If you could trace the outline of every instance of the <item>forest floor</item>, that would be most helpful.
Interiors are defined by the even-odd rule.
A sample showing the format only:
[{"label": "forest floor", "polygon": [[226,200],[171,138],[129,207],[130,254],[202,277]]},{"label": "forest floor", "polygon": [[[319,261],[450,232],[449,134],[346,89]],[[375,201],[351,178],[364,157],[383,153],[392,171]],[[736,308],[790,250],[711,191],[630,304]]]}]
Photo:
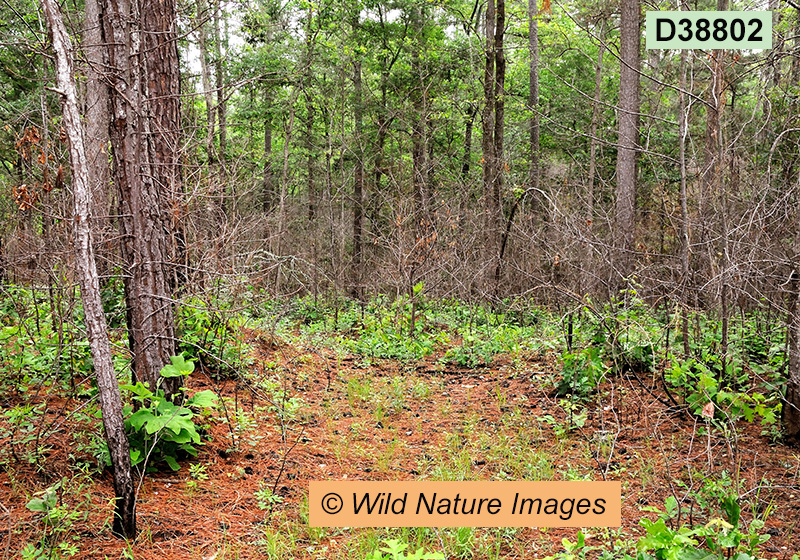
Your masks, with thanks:
[{"label": "forest floor", "polygon": [[[668,496],[674,496],[692,512],[682,522],[698,524],[719,516],[708,503],[738,485],[744,521],[768,514],[762,533],[772,536],[759,550],[763,558],[789,559],[795,551],[800,511],[799,451],[770,441],[757,424],[738,424],[735,439],[713,430],[709,436],[703,420],[671,411],[655,397],[664,398],[657,375],[649,374],[639,382],[631,375],[605,383],[584,409],[573,408],[553,396],[554,358],[548,354],[497,356],[488,367],[468,369],[442,364],[436,355],[415,363],[353,357],[317,347],[311,348],[253,333],[254,369],[249,381],[218,381],[198,370],[187,380],[191,390],[214,389],[225,403],[205,419],[210,440],[177,473],[165,469],[139,479],[138,508],[139,537],[132,544],[113,537],[110,531],[111,476],[108,472],[75,474],[77,429],[56,428],[44,443],[46,450],[35,463],[8,461],[0,474],[0,559],[23,558],[58,542],[66,544],[52,550],[66,558],[204,559],[261,558],[365,558],[390,537],[456,558],[542,558],[564,550],[562,539],[576,540],[577,529],[330,529],[309,527],[307,520],[308,481],[317,480],[621,480],[623,525],[619,530],[585,529],[587,546],[629,548],[643,532],[638,524],[648,506],[663,510]],[[59,498],[68,513],[49,526],[25,503],[63,477]],[[47,395],[52,422],[58,422],[81,403],[63,403]]]}]

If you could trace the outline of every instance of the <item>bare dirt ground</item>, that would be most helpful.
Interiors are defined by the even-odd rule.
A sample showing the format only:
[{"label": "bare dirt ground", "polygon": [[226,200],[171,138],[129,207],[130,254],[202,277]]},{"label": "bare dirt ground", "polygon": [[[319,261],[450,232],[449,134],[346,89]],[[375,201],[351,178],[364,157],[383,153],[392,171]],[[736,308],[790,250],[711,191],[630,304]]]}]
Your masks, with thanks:
[{"label": "bare dirt ground", "polygon": [[[65,476],[68,481],[60,499],[71,511],[88,512],[88,518],[77,517],[59,533],[58,541],[76,545],[75,558],[199,559],[256,558],[362,558],[388,535],[410,538],[423,534],[426,548],[465,558],[540,558],[562,550],[562,538],[575,540],[576,529],[543,529],[405,532],[367,529],[323,529],[307,527],[308,481],[329,479],[398,480],[426,479],[525,480],[605,479],[623,482],[623,526],[619,532],[586,529],[589,544],[637,537],[643,506],[664,507],[665,499],[672,494],[689,509],[692,523],[705,522],[703,488],[709,480],[740,482],[744,520],[768,513],[764,531],[772,536],[761,548],[763,558],[789,559],[798,548],[795,539],[800,511],[797,450],[770,442],[758,425],[739,425],[737,438],[706,434],[703,420],[671,411],[655,398],[662,395],[652,374],[642,380],[652,393],[631,377],[613,379],[587,405],[588,414],[582,428],[552,393],[553,359],[540,355],[496,359],[489,368],[465,369],[442,365],[436,357],[414,364],[338,356],[330,350],[300,348],[257,337],[257,360],[249,382],[217,381],[199,371],[188,380],[191,390],[215,389],[226,404],[206,419],[209,442],[176,473],[166,468],[141,478],[138,499],[139,538],[128,544],[110,535],[111,475],[107,472],[80,477],[75,474],[74,426],[66,423],[44,442],[49,449],[38,464],[9,460],[0,474],[0,559],[21,558],[26,544],[42,545],[42,537],[54,531],[24,505],[32,496]],[[82,403],[65,403],[49,397],[50,422]]]}]

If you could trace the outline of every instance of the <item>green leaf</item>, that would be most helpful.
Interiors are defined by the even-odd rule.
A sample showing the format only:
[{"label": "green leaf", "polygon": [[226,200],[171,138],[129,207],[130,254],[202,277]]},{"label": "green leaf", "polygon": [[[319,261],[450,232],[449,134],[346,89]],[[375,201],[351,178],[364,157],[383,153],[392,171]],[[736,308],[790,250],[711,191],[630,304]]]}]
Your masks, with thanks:
[{"label": "green leaf", "polygon": [[733,495],[727,495],[721,502],[721,507],[726,516],[729,523],[734,527],[738,527],[740,518],[741,507],[738,503],[738,497]]},{"label": "green leaf", "polygon": [[58,499],[57,495],[57,491],[61,484],[60,482],[39,493],[43,497],[39,498],[33,498],[26,504],[26,508],[31,511],[48,512],[54,508],[57,504]]},{"label": "green leaf", "polygon": [[676,517],[678,513],[678,504],[676,498],[673,496],[668,496],[665,501],[665,504],[668,516],[671,518]]},{"label": "green leaf", "polygon": [[134,385],[127,384],[119,386],[121,389],[129,391],[135,395],[144,399],[148,399],[153,397],[153,393],[149,390],[150,389],[141,383],[143,382],[138,382]]},{"label": "green leaf", "polygon": [[180,444],[188,443],[194,440],[192,435],[187,429],[181,429],[178,433],[171,436],[169,438],[170,441]]},{"label": "green leaf", "polygon": [[164,366],[160,372],[161,377],[168,378],[186,376],[190,374],[194,371],[194,363],[191,361],[186,361],[182,355],[169,357],[172,363]]},{"label": "green leaf", "polygon": [[174,457],[170,455],[165,455],[164,460],[173,471],[178,471],[180,468],[180,466]]},{"label": "green leaf", "polygon": [[692,549],[680,548],[676,557],[679,560],[719,560],[719,558],[716,554],[709,551],[701,550],[696,548]]},{"label": "green leaf", "polygon": [[140,431],[144,425],[154,419],[156,418],[149,409],[142,408],[135,412],[128,418],[127,423],[136,431]]},{"label": "green leaf", "polygon": [[144,426],[145,431],[148,435],[152,435],[158,432],[164,428],[169,422],[169,418],[162,416],[153,416],[153,418],[147,421]]},{"label": "green leaf", "polygon": [[193,395],[187,402],[187,406],[194,406],[200,408],[211,408],[215,406],[218,399],[216,394],[210,390],[204,390]]}]

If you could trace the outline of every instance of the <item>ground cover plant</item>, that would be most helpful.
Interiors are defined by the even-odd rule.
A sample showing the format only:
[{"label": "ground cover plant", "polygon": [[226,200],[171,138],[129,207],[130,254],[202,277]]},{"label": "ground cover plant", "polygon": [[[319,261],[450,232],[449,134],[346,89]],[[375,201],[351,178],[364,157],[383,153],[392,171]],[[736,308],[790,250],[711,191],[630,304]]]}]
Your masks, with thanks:
[{"label": "ground cover plant", "polygon": [[[780,340],[780,332],[757,333],[753,317],[743,317],[725,371],[712,358],[714,321],[701,316],[709,335],[694,339],[690,357],[681,353],[682,340],[666,341],[665,332],[674,328],[675,310],[656,311],[640,301],[598,309],[589,302],[565,315],[515,301],[502,310],[455,301],[417,300],[412,321],[409,300],[379,297],[365,303],[305,298],[252,305],[247,314],[225,313],[226,329],[213,332],[206,320],[183,323],[187,339],[218,341],[203,346],[206,358],[176,356],[166,370],[185,379],[185,401],[175,404],[149,388],[125,379],[125,356],[119,357],[121,383],[128,403],[127,424],[138,469],[140,537],[126,544],[110,537],[108,469],[88,362],[76,360],[66,373],[56,368],[62,361],[35,336],[37,294],[20,290],[4,324],[2,347],[12,365],[0,417],[2,506],[8,521],[4,557],[44,558],[155,557],[210,558],[656,558],[792,558],[800,464],[795,450],[780,443],[780,395],[783,355],[778,345],[754,344],[762,336]],[[307,481],[342,478],[378,480],[620,480],[623,485],[623,526],[619,529],[329,529],[308,527]],[[214,352],[232,367],[222,376]],[[197,314],[197,301],[189,301],[190,314]],[[219,344],[222,332],[234,345]]]}]

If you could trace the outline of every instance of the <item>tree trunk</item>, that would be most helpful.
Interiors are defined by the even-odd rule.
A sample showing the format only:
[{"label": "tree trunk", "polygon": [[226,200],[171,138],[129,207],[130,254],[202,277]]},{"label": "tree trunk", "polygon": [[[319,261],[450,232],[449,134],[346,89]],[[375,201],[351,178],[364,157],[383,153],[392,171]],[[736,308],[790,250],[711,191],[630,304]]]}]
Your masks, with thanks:
[{"label": "tree trunk", "polygon": [[[352,285],[351,293],[354,298],[361,300],[363,296],[362,244],[363,224],[364,153],[363,146],[363,112],[362,89],[362,69],[360,55],[356,53],[353,62],[354,108],[355,162],[355,174],[353,196],[353,225],[352,232],[353,240],[352,269],[351,273]],[[353,31],[355,32],[357,23],[353,22]]]},{"label": "tree trunk", "polygon": [[[417,240],[423,239],[426,227],[425,204],[427,184],[426,152],[426,109],[423,74],[420,58],[420,51],[423,47],[420,39],[415,39],[412,49],[411,58],[411,72],[413,84],[410,96],[413,106],[412,139],[412,180],[414,216],[414,231]],[[419,8],[414,8],[414,35],[419,38],[423,36],[422,30],[423,18]]]},{"label": "tree trunk", "polygon": [[800,173],[795,184],[794,227],[793,245],[789,259],[791,267],[788,285],[789,291],[789,312],[787,318],[788,354],[788,365],[786,395],[782,410],[782,418],[786,437],[795,444],[800,442]]},{"label": "tree trunk", "polygon": [[528,0],[528,20],[529,28],[528,43],[530,60],[529,71],[529,88],[528,109],[531,113],[529,121],[529,134],[530,140],[528,186],[534,189],[539,189],[540,145],[539,89],[539,65],[540,61],[538,35],[538,11],[537,0]]},{"label": "tree trunk", "polygon": [[308,219],[310,223],[316,218],[317,194],[314,171],[314,154],[313,127],[315,110],[311,96],[307,93],[306,100],[306,132],[305,130],[307,181],[308,211]]},{"label": "tree trunk", "polygon": [[274,210],[276,197],[274,181],[274,174],[272,158],[273,147],[272,142],[273,131],[271,106],[272,102],[272,95],[268,92],[265,96],[265,104],[267,108],[267,114],[264,120],[264,153],[262,195],[262,209],[264,213],[268,213]]},{"label": "tree trunk", "polygon": [[496,16],[494,50],[495,58],[494,103],[494,134],[493,138],[494,146],[493,152],[495,167],[492,190],[493,205],[495,214],[495,227],[500,227],[502,219],[502,198],[506,166],[504,155],[504,132],[505,84],[506,65],[504,45],[505,19],[505,0],[496,0]]},{"label": "tree trunk", "polygon": [[86,145],[87,169],[93,204],[92,211],[95,231],[102,231],[101,240],[110,228],[110,209],[109,190],[111,185],[108,152],[109,93],[107,84],[103,79],[103,73],[107,63],[104,57],[103,38],[100,19],[100,7],[97,0],[87,0],[85,4],[84,43],[83,49],[87,60],[86,107]]},{"label": "tree trunk", "polygon": [[[507,235],[503,236],[501,232],[503,215],[502,208],[502,196],[506,165],[504,158],[504,120],[505,78],[506,66],[504,46],[505,16],[505,0],[490,0],[487,9],[487,46],[486,77],[489,85],[483,84],[489,110],[484,112],[484,194],[487,198],[486,202],[488,245],[488,271],[495,272],[490,280],[490,293],[493,298],[498,298],[502,254],[505,250]],[[487,175],[487,167],[491,167]],[[489,123],[485,122],[488,115]]]},{"label": "tree trunk", "polygon": [[682,49],[680,67],[679,100],[679,147],[681,226],[680,230],[681,244],[682,296],[683,300],[681,313],[682,323],[681,329],[682,333],[684,357],[688,358],[690,352],[689,337],[689,325],[687,308],[689,304],[687,297],[690,284],[690,247],[687,184],[686,153],[686,140],[688,132],[689,108],[686,102],[685,90],[687,83],[686,77],[687,69],[687,51]]},{"label": "tree trunk", "polygon": [[[168,270],[173,251],[173,225],[169,212],[174,212],[180,189],[178,163],[179,98],[175,4],[169,0],[154,1],[102,0],[103,24],[108,51],[111,119],[110,132],[113,160],[113,176],[120,193],[120,225],[122,252],[126,270],[126,301],[130,319],[129,332],[133,354],[133,380],[147,382],[154,390],[161,380],[159,372],[175,352],[174,319]],[[179,393],[180,378],[168,378],[161,384],[167,394],[173,396]]]},{"label": "tree trunk", "polygon": [[198,0],[197,5],[197,30],[199,55],[201,67],[201,81],[203,94],[205,102],[206,116],[206,150],[208,163],[212,163],[216,160],[214,143],[215,117],[215,112],[211,82],[211,72],[209,58],[207,20],[209,16],[208,5],[206,0]]},{"label": "tree trunk", "polygon": [[[167,267],[169,285],[168,292],[174,292],[185,283],[188,264],[183,223],[186,215],[180,159],[182,153],[180,128],[181,112],[180,69],[178,51],[177,14],[176,0],[147,0],[142,3],[141,18],[148,71],[146,89],[150,114],[150,140],[148,146],[152,154],[154,186],[166,208],[168,224],[166,231],[172,234],[166,236],[168,261],[174,266]],[[177,391],[179,379],[170,382]],[[170,351],[171,355],[175,353],[173,341]],[[171,305],[168,319],[172,321]],[[160,305],[168,305],[165,299]]]},{"label": "tree trunk", "polygon": [[468,178],[471,164],[472,154],[472,139],[474,124],[474,120],[477,113],[477,107],[471,103],[468,106],[465,116],[464,123],[465,128],[464,139],[464,149],[462,157],[462,165],[461,172],[462,180],[466,181]]},{"label": "tree trunk", "polygon": [[586,217],[588,226],[591,227],[594,217],[595,188],[597,151],[598,141],[597,134],[601,108],[602,84],[602,67],[605,48],[605,37],[606,19],[602,18],[599,34],[600,41],[597,64],[595,74],[595,84],[592,108],[592,116],[590,132],[590,147],[588,187],[587,191],[587,208]]},{"label": "tree trunk", "polygon": [[482,115],[482,148],[483,170],[483,189],[482,196],[484,218],[483,222],[484,232],[484,247],[486,272],[485,277],[485,286],[492,294],[494,276],[489,274],[497,267],[492,265],[496,256],[497,241],[499,237],[499,224],[498,207],[494,196],[497,170],[496,143],[494,138],[496,113],[495,65],[496,63],[495,46],[496,7],[495,0],[488,0],[485,17],[485,34],[486,44],[484,76],[484,107]]},{"label": "tree trunk", "polygon": [[636,195],[639,98],[640,82],[639,78],[641,33],[640,28],[640,9],[638,0],[622,0],[621,7],[620,51],[620,90],[618,112],[619,128],[617,166],[617,187],[615,243],[618,255],[616,275],[622,283],[628,280],[634,264],[635,207]]},{"label": "tree trunk", "polygon": [[485,32],[486,44],[484,78],[484,106],[482,118],[483,200],[485,247],[488,261],[493,255],[495,244],[495,216],[492,193],[494,182],[494,175],[496,171],[494,151],[495,147],[494,139],[495,99],[494,81],[495,77],[495,56],[494,51],[496,10],[495,5],[495,0],[488,0],[485,17]]},{"label": "tree trunk", "polygon": [[91,225],[91,192],[86,152],[74,78],[72,47],[57,4],[55,0],[43,0],[43,6],[50,29],[55,57],[57,86],[62,96],[63,127],[69,140],[69,151],[72,173],[73,206],[74,210],[73,239],[76,263],[87,331],[99,392],[99,398],[106,438],[112,462],[115,494],[115,511],[112,532],[130,540],[136,536],[135,491],[132,478],[129,445],[125,432],[121,396],[113,366],[110,343],[103,308],[93,249]]},{"label": "tree trunk", "polygon": [[[219,144],[218,157],[224,171],[226,162],[227,144],[227,96],[225,84],[225,61],[224,57],[227,53],[223,52],[223,43],[227,44],[227,21],[224,17],[224,12],[220,0],[216,0],[214,7],[213,24],[215,59],[215,78],[217,118],[219,130]],[[221,18],[224,26],[224,36],[220,24]],[[224,196],[224,190],[221,186],[221,196]]]},{"label": "tree trunk", "polygon": [[786,398],[782,411],[783,421],[786,437],[793,442],[800,442],[800,280],[800,272],[798,268],[800,249],[796,238],[794,251],[795,256],[791,273],[789,288],[789,313],[787,318],[789,359]]}]

